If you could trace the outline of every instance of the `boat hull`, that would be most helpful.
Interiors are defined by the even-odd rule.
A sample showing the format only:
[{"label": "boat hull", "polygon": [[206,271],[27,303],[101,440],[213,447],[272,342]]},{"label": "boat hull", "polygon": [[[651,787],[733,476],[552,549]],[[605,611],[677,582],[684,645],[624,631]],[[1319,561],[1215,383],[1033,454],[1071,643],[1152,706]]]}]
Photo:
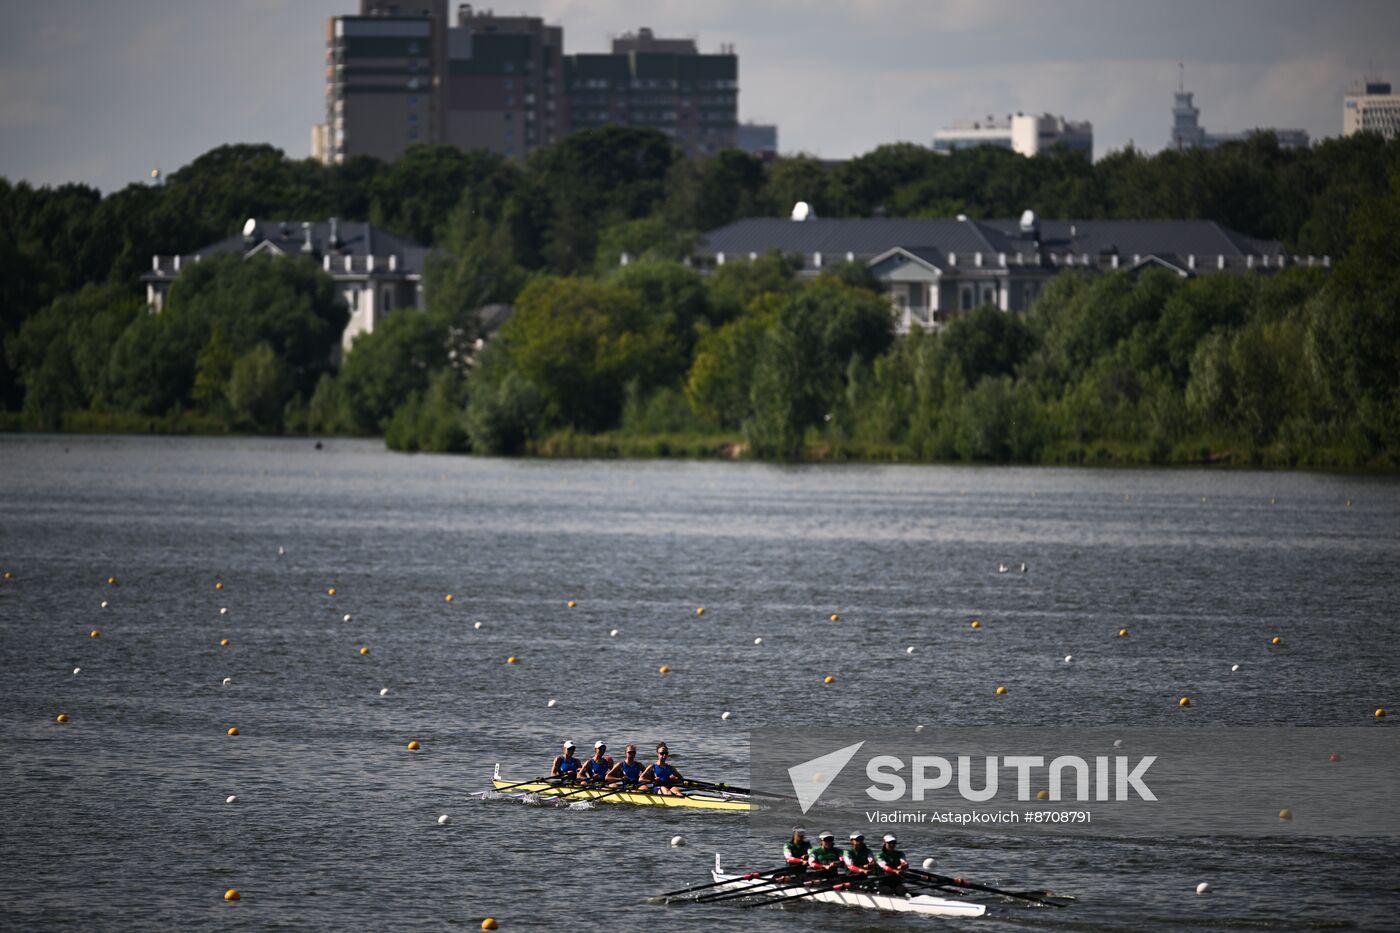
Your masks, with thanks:
[{"label": "boat hull", "polygon": [[638,806],[681,808],[717,811],[750,811],[755,807],[748,801],[697,792],[679,796],[629,791],[615,792],[606,788],[594,789],[581,789],[575,786],[559,786],[545,782],[521,784],[496,778],[493,784],[497,791],[508,790],[513,793],[529,793],[545,798],[563,799],[569,802],[584,801],[595,801],[601,804],[620,804]]},{"label": "boat hull", "polygon": [[[986,905],[928,895],[905,897],[847,890],[837,891],[823,891],[815,894],[807,893],[801,888],[757,892],[777,902],[803,895],[803,900],[859,908],[947,917],[979,917],[985,915]],[[737,890],[757,883],[740,875],[726,873],[716,868],[712,873],[714,881],[722,884],[714,891]]]}]

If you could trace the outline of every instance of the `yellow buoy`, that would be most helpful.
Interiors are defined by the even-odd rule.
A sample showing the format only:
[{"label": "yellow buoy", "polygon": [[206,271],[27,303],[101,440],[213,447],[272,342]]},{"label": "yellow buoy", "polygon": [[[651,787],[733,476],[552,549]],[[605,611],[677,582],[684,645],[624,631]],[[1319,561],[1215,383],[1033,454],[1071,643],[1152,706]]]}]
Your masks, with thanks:
[{"label": "yellow buoy", "polygon": [[1285,821],[1291,820],[1293,816],[1291,810],[1286,808],[1280,810],[1278,816],[1280,820]]},{"label": "yellow buoy", "polygon": [[370,654],[370,649],[366,646],[362,646],[359,650],[359,654],[363,656]]},{"label": "yellow buoy", "polygon": [[488,917],[482,920],[481,929],[487,931],[495,931],[498,927],[498,923],[494,918]]},{"label": "yellow buoy", "polygon": [[658,668],[660,674],[666,674],[670,672],[670,667],[663,665]]},{"label": "yellow buoy", "polygon": [[834,613],[830,615],[830,621],[837,622],[841,620],[839,614]]},{"label": "yellow buoy", "polygon": [[450,593],[445,595],[445,602],[449,603],[453,603],[455,596]]},{"label": "yellow buoy", "polygon": [[411,751],[416,751],[420,749],[420,744],[415,740],[411,741],[407,744],[407,749]]},{"label": "yellow buoy", "polygon": [[1271,645],[1277,646],[1282,644],[1283,640],[1280,636],[1274,636],[1271,640]]},{"label": "yellow buoy", "polygon": [[66,713],[61,713],[56,716],[56,721],[60,723],[66,723],[69,718]]},{"label": "yellow buoy", "polygon": [[567,603],[567,607],[572,608],[576,607],[577,603],[573,600],[569,600]]},{"label": "yellow buoy", "polygon": [[327,589],[327,595],[333,597],[337,595],[337,591],[335,587],[331,587]]},{"label": "yellow buoy", "polygon": [[224,584],[220,581],[216,581],[215,586],[215,590],[224,590]]},{"label": "yellow buoy", "polygon": [[978,620],[974,620],[970,623],[970,627],[975,630],[976,629],[980,629],[982,623]]},{"label": "yellow buoy", "polygon": [[824,684],[829,685],[835,683],[835,677],[829,675],[824,678]]},{"label": "yellow buoy", "polygon": [[241,896],[238,890],[230,888],[224,893],[224,901],[237,901],[241,899]]},{"label": "yellow buoy", "polygon": [[220,647],[226,647],[231,644],[230,639],[226,638],[220,640]]},{"label": "yellow buoy", "polygon": [[1387,711],[1383,708],[1377,708],[1374,714],[1375,718],[1383,718],[1387,716]]},{"label": "yellow buoy", "polygon": [[1183,707],[1187,707],[1191,705],[1191,701],[1189,697],[1182,696],[1179,701],[1179,706]]},{"label": "yellow buoy", "polygon": [[1119,628],[1117,635],[1119,637],[1129,637],[1129,630],[1126,628]]},{"label": "yellow buoy", "polygon": [[107,579],[108,585],[113,586],[117,586],[118,584],[117,578],[113,576]]},{"label": "yellow buoy", "polygon": [[995,692],[997,696],[1005,695],[1008,693],[1006,686],[998,686]]},{"label": "yellow buoy", "polygon": [[9,580],[13,578],[13,573],[10,571],[5,571],[3,574],[4,579]]},{"label": "yellow buoy", "polygon": [[237,727],[230,727],[227,731],[227,735],[232,736],[236,736],[240,734],[240,733]]},{"label": "yellow buoy", "polygon": [[1043,789],[1037,792],[1037,800],[1049,800],[1049,795],[1048,791]]},{"label": "yellow buoy", "polygon": [[696,616],[700,616],[705,614],[705,609],[702,605],[701,607],[697,607],[696,612]]},{"label": "yellow buoy", "polygon": [[515,664],[519,663],[519,659],[515,656],[509,656],[506,661],[507,664]]},{"label": "yellow buoy", "polygon": [[90,630],[90,638],[100,638],[100,630]]}]

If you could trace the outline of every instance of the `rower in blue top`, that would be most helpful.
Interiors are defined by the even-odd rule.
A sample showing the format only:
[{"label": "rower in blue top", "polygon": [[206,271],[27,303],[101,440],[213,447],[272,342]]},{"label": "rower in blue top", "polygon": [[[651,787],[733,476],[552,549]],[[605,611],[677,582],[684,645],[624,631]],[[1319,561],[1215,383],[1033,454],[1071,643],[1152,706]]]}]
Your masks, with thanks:
[{"label": "rower in blue top", "polygon": [[625,758],[614,765],[607,775],[610,787],[619,788],[639,785],[644,767],[636,758],[636,745],[630,744],[625,747]]},{"label": "rower in blue top", "polygon": [[613,768],[614,762],[606,753],[606,744],[600,740],[595,742],[593,755],[583,766],[581,773],[581,779],[583,783],[592,784],[601,784]]},{"label": "rower in blue top", "polygon": [[669,765],[669,750],[664,742],[657,745],[657,761],[647,767],[641,776],[641,781],[652,785],[650,790],[656,793],[675,796],[684,796],[680,786],[683,779],[678,770]]},{"label": "rower in blue top", "polygon": [[551,777],[563,779],[570,782],[575,779],[581,767],[581,763],[574,755],[575,744],[571,741],[564,742],[562,754],[555,758],[551,770]]}]

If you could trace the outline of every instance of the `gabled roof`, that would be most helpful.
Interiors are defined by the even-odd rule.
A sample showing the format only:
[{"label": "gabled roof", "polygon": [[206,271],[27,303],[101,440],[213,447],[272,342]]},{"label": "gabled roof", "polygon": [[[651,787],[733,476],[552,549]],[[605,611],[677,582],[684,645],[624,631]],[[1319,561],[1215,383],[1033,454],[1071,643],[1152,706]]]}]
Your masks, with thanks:
[{"label": "gabled roof", "polygon": [[707,233],[697,248],[698,256],[736,258],[773,251],[801,254],[821,253],[824,259],[840,260],[848,254],[865,263],[897,247],[946,267],[944,259],[948,253],[996,255],[1000,254],[1097,256],[1116,253],[1131,263],[1133,256],[1158,255],[1241,258],[1249,255],[1274,256],[1285,253],[1278,241],[1254,239],[1207,220],[1040,220],[1038,238],[1021,230],[1019,219],[966,220],[946,219],[844,218],[799,221],[771,218],[752,218],[735,222]]},{"label": "gabled roof", "polygon": [[934,248],[926,247],[910,247],[896,246],[868,260],[868,265],[873,266],[895,257],[901,256],[916,264],[938,273],[945,271],[946,261],[940,251]]},{"label": "gabled roof", "polygon": [[[306,255],[307,233],[311,234],[309,255],[319,264],[326,255],[332,256],[332,273],[343,268],[344,257],[351,257],[352,265],[357,272],[364,272],[367,256],[377,257],[375,275],[415,276],[423,274],[427,249],[421,245],[365,222],[337,221],[335,225],[337,242],[332,244],[331,221],[314,222],[305,227],[301,221],[269,220],[253,220],[249,234],[235,234],[180,256],[182,266],[196,258],[232,252],[248,255],[262,252],[291,256]],[[169,280],[174,269],[173,262],[143,276],[142,280]],[[395,271],[389,273],[388,256],[396,256]]]}]

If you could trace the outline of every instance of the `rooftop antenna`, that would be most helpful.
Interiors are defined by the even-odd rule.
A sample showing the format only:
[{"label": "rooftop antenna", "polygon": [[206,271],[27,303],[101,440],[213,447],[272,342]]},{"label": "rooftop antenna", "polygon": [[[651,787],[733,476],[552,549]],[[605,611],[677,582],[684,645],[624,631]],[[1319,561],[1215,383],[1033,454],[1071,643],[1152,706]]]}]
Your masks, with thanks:
[{"label": "rooftop antenna", "polygon": [[1184,62],[1178,62],[1179,76],[1179,93],[1184,93]]}]

